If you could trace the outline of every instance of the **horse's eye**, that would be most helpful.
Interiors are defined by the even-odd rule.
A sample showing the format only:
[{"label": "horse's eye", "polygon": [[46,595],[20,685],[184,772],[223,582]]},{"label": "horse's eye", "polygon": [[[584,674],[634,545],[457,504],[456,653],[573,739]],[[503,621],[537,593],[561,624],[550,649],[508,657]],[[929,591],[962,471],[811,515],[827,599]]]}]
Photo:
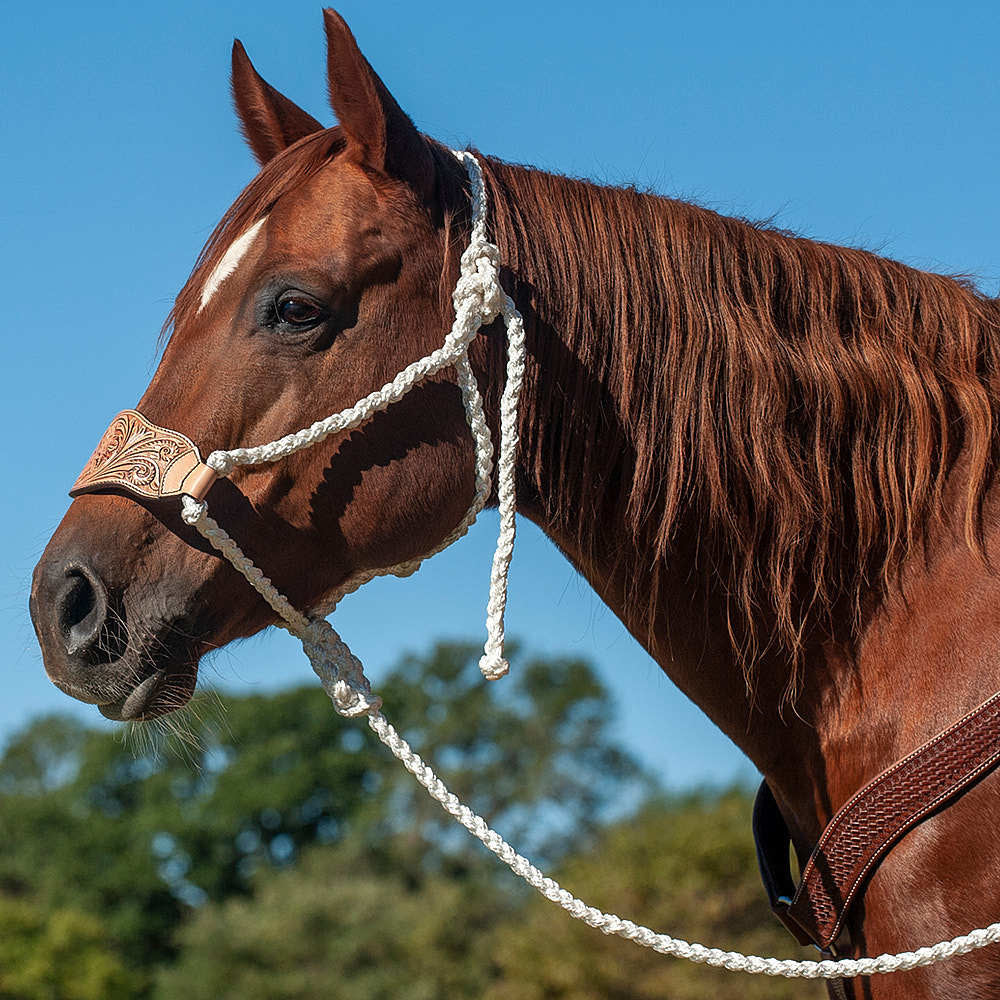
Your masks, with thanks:
[{"label": "horse's eye", "polygon": [[296,291],[283,293],[275,302],[275,312],[278,319],[281,323],[294,327],[307,327],[313,325],[321,318],[323,310],[319,303],[307,296],[301,292]]}]

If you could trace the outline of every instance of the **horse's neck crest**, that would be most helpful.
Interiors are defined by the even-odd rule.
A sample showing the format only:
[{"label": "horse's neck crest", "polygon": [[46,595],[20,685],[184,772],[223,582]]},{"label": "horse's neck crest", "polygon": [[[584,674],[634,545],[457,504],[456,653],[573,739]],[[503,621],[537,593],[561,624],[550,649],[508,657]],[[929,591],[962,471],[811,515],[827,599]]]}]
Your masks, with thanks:
[{"label": "horse's neck crest", "polygon": [[140,498],[155,499],[185,494],[202,498],[216,478],[215,472],[203,464],[197,446],[183,434],[153,424],[136,410],[124,410],[116,416],[70,491],[71,496],[102,490],[123,490]]}]

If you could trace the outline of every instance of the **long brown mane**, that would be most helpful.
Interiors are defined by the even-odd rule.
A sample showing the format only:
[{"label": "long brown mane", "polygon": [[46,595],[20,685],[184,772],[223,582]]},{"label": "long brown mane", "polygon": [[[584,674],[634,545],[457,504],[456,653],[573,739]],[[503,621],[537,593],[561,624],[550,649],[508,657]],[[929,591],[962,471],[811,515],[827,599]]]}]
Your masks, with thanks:
[{"label": "long brown mane", "polygon": [[621,512],[647,558],[634,571],[637,599],[654,612],[661,578],[681,529],[695,533],[706,582],[729,596],[732,634],[749,666],[758,650],[762,615],[795,659],[810,624],[847,600],[858,618],[865,589],[886,583],[942,506],[945,479],[960,453],[967,470],[960,499],[966,538],[975,545],[979,507],[994,470],[1000,327],[999,305],[963,280],[926,273],[863,251],[824,244],[633,190],[609,188],[488,160],[495,223],[503,255],[535,308],[535,319],[559,336],[536,336],[534,349],[551,391],[528,391],[527,453],[535,457],[534,486],[548,504],[547,514],[575,530],[584,549],[600,525],[583,500],[611,487],[628,509]]}]

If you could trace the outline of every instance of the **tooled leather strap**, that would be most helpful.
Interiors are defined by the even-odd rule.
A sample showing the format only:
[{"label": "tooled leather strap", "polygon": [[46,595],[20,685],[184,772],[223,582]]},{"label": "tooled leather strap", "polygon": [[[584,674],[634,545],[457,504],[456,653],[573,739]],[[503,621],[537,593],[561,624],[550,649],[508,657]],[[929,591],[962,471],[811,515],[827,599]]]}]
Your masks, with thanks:
[{"label": "tooled leather strap", "polygon": [[70,491],[72,497],[103,490],[124,491],[143,499],[158,500],[168,497],[188,495],[202,501],[217,478],[216,471],[202,462],[197,446],[183,434],[154,424],[135,409],[121,411],[113,420]]},{"label": "tooled leather strap", "polygon": [[755,800],[753,823],[760,871],[773,911],[802,944],[814,944],[827,951],[839,934],[850,907],[866,881],[890,849],[908,830],[961,794],[1000,763],[1000,691],[969,714],[878,775],[851,798],[830,821],[803,870],[797,888],[791,874],[789,858],[790,834],[770,789],[764,781]]}]

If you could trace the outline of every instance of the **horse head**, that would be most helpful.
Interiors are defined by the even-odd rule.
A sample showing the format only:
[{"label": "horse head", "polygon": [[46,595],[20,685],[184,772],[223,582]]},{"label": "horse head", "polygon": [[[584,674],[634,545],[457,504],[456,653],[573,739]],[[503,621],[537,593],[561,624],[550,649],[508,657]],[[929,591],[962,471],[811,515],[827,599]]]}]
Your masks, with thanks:
[{"label": "horse head", "polygon": [[[440,344],[452,321],[451,291],[458,269],[455,231],[469,216],[464,171],[449,152],[420,134],[371,68],[339,14],[326,11],[329,92],[339,126],[327,129],[260,78],[238,41],[233,48],[233,93],[243,132],[262,169],[218,224],[172,311],[172,335],[138,409],[150,422],[184,433],[203,451],[269,441],[352,404]],[[128,498],[106,491],[76,497],[35,570],[30,607],[49,676],[61,689],[116,719],[148,719],[181,706],[194,690],[199,659],[210,649],[275,623],[273,611],[178,516],[177,502]],[[211,490],[212,510],[298,608],[319,607],[354,577],[418,558],[441,542],[462,518],[473,496],[473,448],[454,375],[443,371],[364,425],[281,462],[235,472]]]}]

